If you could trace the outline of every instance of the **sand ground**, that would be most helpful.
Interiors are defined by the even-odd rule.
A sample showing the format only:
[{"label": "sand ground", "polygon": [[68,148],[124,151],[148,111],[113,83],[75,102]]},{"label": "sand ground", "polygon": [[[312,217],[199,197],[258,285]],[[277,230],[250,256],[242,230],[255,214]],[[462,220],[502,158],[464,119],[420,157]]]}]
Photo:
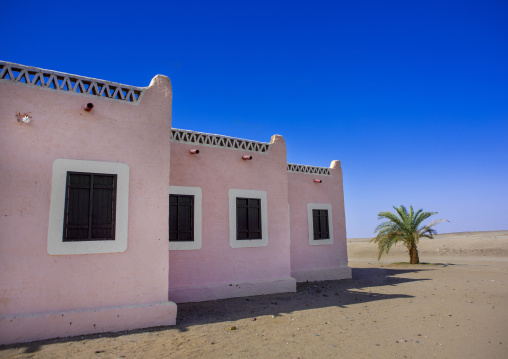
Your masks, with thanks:
[{"label": "sand ground", "polygon": [[299,284],[297,293],[291,293],[231,299],[179,305],[177,326],[52,340],[0,347],[0,358],[336,358],[508,358],[508,231],[459,233],[439,235],[433,240],[423,240],[420,245],[420,260],[430,264],[418,265],[391,264],[409,260],[403,248],[394,247],[389,255],[377,262],[377,247],[366,239],[348,239],[348,252],[354,279]]}]

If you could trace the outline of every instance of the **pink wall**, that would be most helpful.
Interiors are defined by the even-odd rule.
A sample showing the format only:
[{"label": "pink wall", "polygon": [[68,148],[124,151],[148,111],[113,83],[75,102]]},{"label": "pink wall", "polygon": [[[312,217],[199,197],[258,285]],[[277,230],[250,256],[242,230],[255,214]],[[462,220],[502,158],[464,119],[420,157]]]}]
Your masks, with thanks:
[{"label": "pink wall", "polygon": [[[0,80],[0,235],[0,344],[74,335],[174,324],[176,320],[176,303],[261,294],[296,291],[296,281],[350,278],[352,273],[347,266],[346,238],[341,168],[338,160],[332,163],[331,176],[288,172],[285,141],[281,136],[274,135],[267,153],[171,141],[171,83],[167,77],[155,76],[138,105],[96,96],[71,93]],[[120,253],[48,255],[48,234],[53,175],[52,167],[56,158],[127,164],[129,171],[127,250]],[[234,189],[266,192],[268,241],[266,246],[234,248],[230,245],[230,223],[229,192]],[[202,195],[202,244],[200,249],[168,250],[169,186],[200,187]],[[334,243],[329,245],[309,245],[307,203],[323,203],[332,205]],[[16,113],[30,113],[31,124],[18,123]],[[84,112],[83,107],[89,101],[95,105],[91,112]],[[197,148],[201,153],[192,156],[188,150]],[[253,160],[242,160],[242,155],[253,155]],[[324,183],[313,183],[314,178],[321,178]]]},{"label": "pink wall", "polygon": [[[331,176],[301,173],[288,172],[288,181],[290,212],[291,234],[291,268],[292,276],[298,281],[326,280],[347,278],[351,278],[351,271],[348,266],[347,253],[347,241],[346,236],[342,173],[339,161],[333,161],[330,170]],[[333,244],[325,245],[310,245],[307,208],[308,203],[330,204],[332,208],[333,235],[334,239]],[[313,179],[321,179],[323,183],[315,183]]]},{"label": "pink wall", "polygon": [[[295,281],[290,276],[290,266],[286,148],[284,140],[281,136],[275,136],[268,154],[173,142],[171,149],[171,172],[170,181],[172,186],[202,187],[203,215],[202,248],[198,250],[171,250],[169,254],[169,299],[178,302],[195,301],[273,292],[295,291]],[[267,192],[268,216],[268,245],[264,247],[248,248],[230,248],[228,193],[229,189],[263,190]],[[189,154],[189,150],[195,148],[201,150],[198,155]],[[242,160],[241,155],[252,155],[253,159],[249,161]]]},{"label": "pink wall", "polygon": [[[14,83],[0,82],[0,151],[2,158],[0,162],[0,270],[2,274],[0,284],[0,343],[44,338],[39,326],[47,322],[39,320],[50,312],[96,309],[159,303],[167,303],[168,275],[167,244],[168,222],[167,190],[170,164],[171,86],[168,77],[156,76],[138,106],[95,96],[79,95]],[[50,203],[53,160],[62,158],[126,163],[130,169],[128,248],[122,253],[75,255],[48,255],[47,250],[48,222]],[[95,328],[112,328],[94,320],[94,326],[82,315],[78,333],[68,326],[57,331],[60,336],[101,331]],[[28,320],[20,324],[23,328],[8,327],[13,317],[19,318],[29,314],[39,318],[35,329],[29,329],[32,322]],[[111,329],[157,325],[157,321],[124,322]],[[175,322],[176,309],[174,305],[165,309],[164,324],[170,324]],[[15,114],[29,112],[33,118],[30,124],[17,123]],[[95,106],[91,112],[82,111],[87,102],[93,102]],[[19,329],[24,333],[12,333]]]}]

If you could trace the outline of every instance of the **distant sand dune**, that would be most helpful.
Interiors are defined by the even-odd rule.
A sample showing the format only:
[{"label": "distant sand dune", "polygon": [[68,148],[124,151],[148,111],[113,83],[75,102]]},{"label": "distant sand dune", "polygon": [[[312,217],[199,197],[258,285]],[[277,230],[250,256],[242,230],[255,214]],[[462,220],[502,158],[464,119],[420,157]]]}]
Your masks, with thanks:
[{"label": "distant sand dune", "polygon": [[[434,239],[422,238],[418,246],[420,261],[424,262],[429,261],[434,261],[442,257],[458,256],[471,257],[487,257],[508,258],[508,230],[501,231],[466,232],[442,234],[436,235]],[[369,243],[370,238],[352,238],[348,240],[348,256],[350,261],[377,261],[378,248],[376,243]],[[407,250],[403,244],[400,243],[391,248],[389,254],[384,253],[380,260],[383,262],[390,262],[402,260],[406,261],[409,260]]]}]

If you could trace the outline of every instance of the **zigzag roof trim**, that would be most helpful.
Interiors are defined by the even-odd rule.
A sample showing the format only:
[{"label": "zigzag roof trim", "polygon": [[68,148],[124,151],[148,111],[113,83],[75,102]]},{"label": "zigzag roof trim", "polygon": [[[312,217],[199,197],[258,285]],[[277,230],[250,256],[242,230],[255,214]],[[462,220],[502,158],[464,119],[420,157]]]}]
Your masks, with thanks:
[{"label": "zigzag roof trim", "polygon": [[102,97],[133,104],[138,104],[143,96],[144,88],[137,87],[86,77],[33,67],[8,62],[0,61],[0,82],[13,82],[29,86],[58,91],[96,97]]},{"label": "zigzag roof trim", "polygon": [[294,164],[289,163],[288,162],[287,167],[288,172],[292,172],[301,173],[311,174],[324,175],[331,176],[330,168],[304,165]]},{"label": "zigzag roof trim", "polygon": [[180,129],[172,128],[171,133],[171,141],[176,142],[186,143],[223,148],[233,149],[253,152],[268,153],[270,148],[270,143],[266,143],[242,139],[219,135]]}]

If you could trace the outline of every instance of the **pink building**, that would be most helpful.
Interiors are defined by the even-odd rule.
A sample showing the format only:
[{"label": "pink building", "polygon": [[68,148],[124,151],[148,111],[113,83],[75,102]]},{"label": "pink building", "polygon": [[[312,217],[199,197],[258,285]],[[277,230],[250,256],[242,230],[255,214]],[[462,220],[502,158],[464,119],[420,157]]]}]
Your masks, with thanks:
[{"label": "pink building", "polygon": [[296,291],[296,282],[348,278],[352,276],[347,261],[341,163],[334,160],[329,168],[288,164],[283,136],[274,135],[269,143],[265,143],[171,128],[172,90],[170,80],[161,74],[153,78],[149,87],[141,88],[0,61],[0,143],[2,155],[0,168],[0,344],[111,331],[175,324],[178,303],[252,295]]}]

